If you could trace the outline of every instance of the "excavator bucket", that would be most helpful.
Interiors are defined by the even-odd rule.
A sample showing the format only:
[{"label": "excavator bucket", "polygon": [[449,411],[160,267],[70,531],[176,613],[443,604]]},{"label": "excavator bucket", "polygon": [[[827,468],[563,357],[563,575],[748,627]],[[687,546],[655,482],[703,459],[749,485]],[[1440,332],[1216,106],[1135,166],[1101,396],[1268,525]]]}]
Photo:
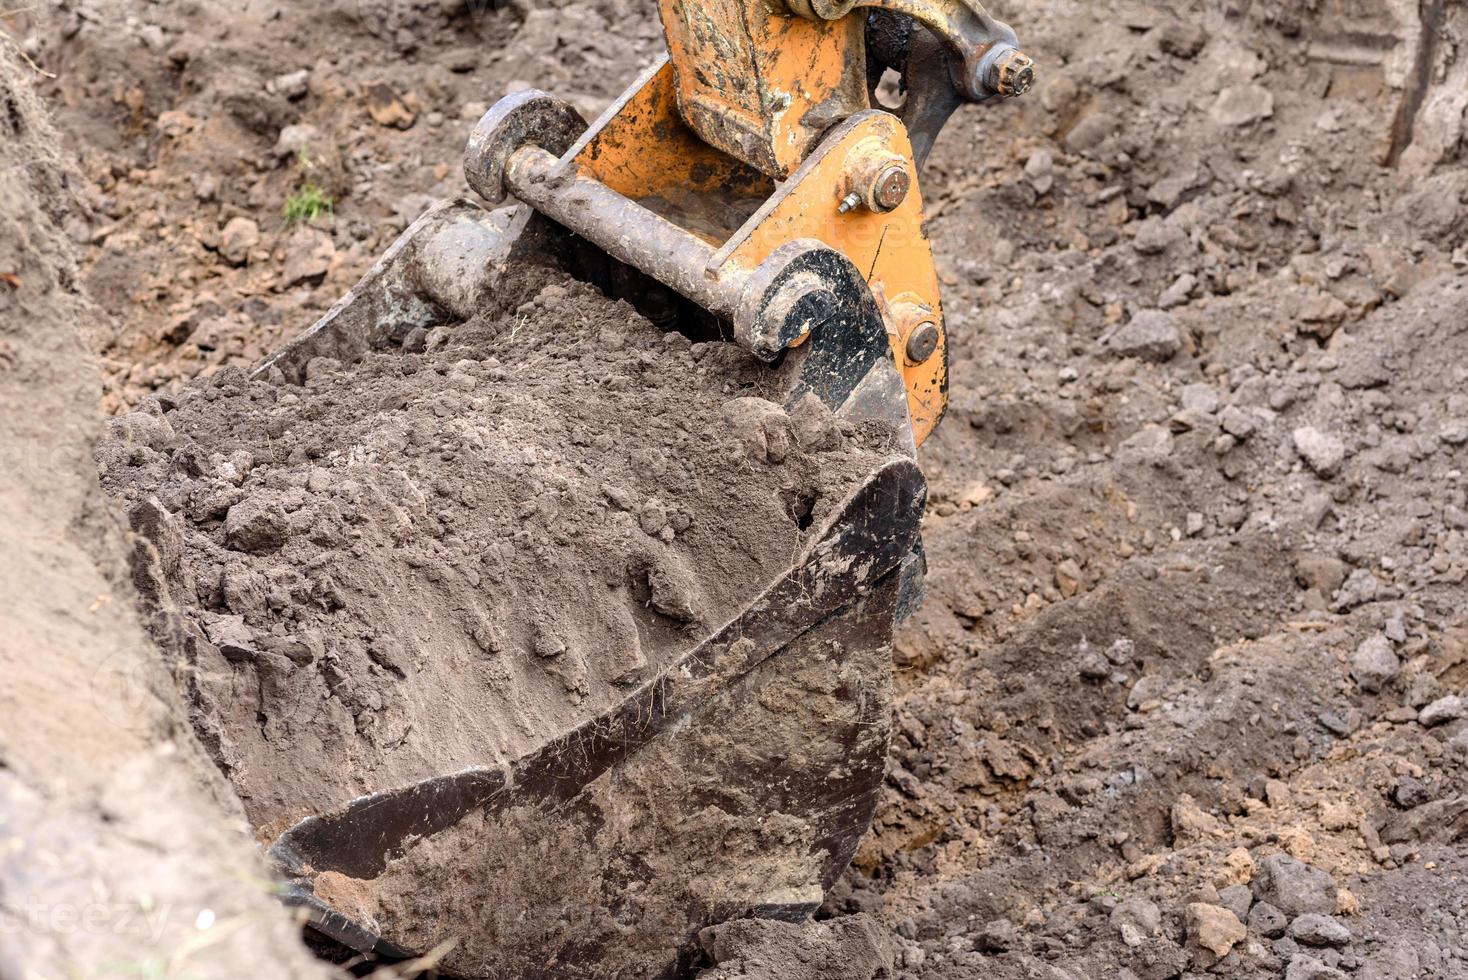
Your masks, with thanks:
[{"label": "excavator bucket", "polygon": [[[790,407],[813,398],[851,429],[880,427],[884,445],[781,567],[770,567],[728,620],[690,641],[633,689],[596,691],[578,716],[537,723],[509,757],[323,805],[276,837],[268,849],[316,929],[360,951],[399,956],[432,953],[451,974],[480,977],[644,977],[678,973],[700,928],[737,916],[805,917],[818,907],[870,824],[884,770],[890,723],[890,646],[895,626],[920,598],[925,485],[914,456],[947,406],[947,367],[940,297],[916,177],[939,129],[959,104],[1017,95],[1029,87],[1033,69],[1009,30],[971,0],[876,0],[854,17],[852,2],[737,0],[712,6],[662,0],[669,52],[590,125],[567,103],[534,89],[506,97],[484,116],[468,142],[467,181],[493,211],[465,199],[435,206],[411,226],[354,289],[314,326],[259,367],[259,376],[301,382],[317,357],[346,365],[415,334],[466,322],[527,268],[558,268],[632,304],[659,328],[736,345],[769,370],[765,391]],[[890,68],[902,75],[907,100],[900,112],[871,107],[877,77]]]},{"label": "excavator bucket", "polygon": [[[397,958],[446,948],[443,967],[463,976],[648,976],[675,970],[701,927],[737,916],[807,917],[848,863],[871,820],[884,770],[890,723],[890,645],[895,623],[918,602],[922,564],[918,538],[926,487],[914,460],[906,394],[869,292],[829,257],[840,292],[822,325],[780,366],[790,404],[814,392],[838,417],[854,425],[878,425],[891,435],[878,455],[784,569],[776,569],[730,621],[665,664],[653,677],[565,730],[544,729],[534,748],[509,762],[464,769],[326,807],[278,835],[268,852],[289,881],[288,902],[304,907],[314,928],[359,951]],[[400,340],[414,329],[449,326],[491,299],[496,284],[510,266],[574,262],[578,244],[522,207],[490,212],[461,200],[436,206],[411,226],[354,290],[311,329],[263,363],[256,374],[299,381],[316,357],[349,363]],[[827,255],[816,243],[798,243],[797,256]]]}]

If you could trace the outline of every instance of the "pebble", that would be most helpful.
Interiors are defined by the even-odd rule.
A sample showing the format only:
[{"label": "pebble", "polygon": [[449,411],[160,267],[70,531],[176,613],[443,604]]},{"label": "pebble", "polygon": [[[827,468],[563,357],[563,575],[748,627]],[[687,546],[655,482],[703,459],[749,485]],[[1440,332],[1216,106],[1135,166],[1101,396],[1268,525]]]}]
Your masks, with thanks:
[{"label": "pebble", "polygon": [[1132,357],[1156,363],[1163,363],[1171,359],[1181,350],[1182,340],[1177,324],[1171,315],[1159,310],[1145,310],[1134,315],[1131,320],[1110,334],[1105,343],[1108,350],[1119,357]]},{"label": "pebble", "polygon": [[219,253],[233,266],[242,266],[247,262],[250,252],[260,244],[261,236],[258,224],[250,218],[238,216],[228,220],[220,234]]},{"label": "pebble", "polygon": [[1197,278],[1188,272],[1180,276],[1159,296],[1157,305],[1164,310],[1169,310],[1186,304],[1197,285]]},{"label": "pebble", "polygon": [[1259,85],[1250,84],[1225,88],[1219,94],[1210,112],[1212,120],[1222,126],[1240,127],[1272,116],[1274,111],[1274,97],[1270,90]]},{"label": "pebble", "polygon": [[1332,916],[1318,913],[1307,913],[1296,918],[1290,925],[1288,930],[1290,937],[1303,944],[1316,947],[1329,946],[1338,947],[1348,945],[1353,938],[1349,929]]},{"label": "pebble", "polygon": [[258,496],[250,496],[232,505],[226,515],[224,525],[226,542],[230,548],[242,551],[256,553],[276,550],[285,543],[289,536],[289,521],[283,509],[276,503]]},{"label": "pebble", "polygon": [[302,284],[318,285],[325,278],[337,251],[331,237],[321,231],[305,226],[300,226],[290,235],[285,244],[285,257],[278,287],[283,290]]},{"label": "pebble", "polygon": [[1038,195],[1044,195],[1050,191],[1054,183],[1054,162],[1052,154],[1047,150],[1042,149],[1031,154],[1024,168],[1024,175]]},{"label": "pebble", "polygon": [[404,130],[411,128],[417,118],[416,114],[390,86],[384,83],[377,83],[366,88],[365,97],[368,111],[373,121],[382,126]]},{"label": "pebble", "polygon": [[1458,695],[1447,695],[1432,702],[1422,709],[1418,715],[1417,721],[1425,727],[1432,727],[1462,718],[1464,714],[1464,703]]},{"label": "pebble", "polygon": [[1184,386],[1181,391],[1180,400],[1181,406],[1184,410],[1204,415],[1210,415],[1216,412],[1219,406],[1219,399],[1217,391],[1210,385],[1199,383],[1193,383]]},{"label": "pebble", "polygon": [[297,71],[280,75],[268,82],[266,87],[268,92],[282,96],[291,101],[299,100],[307,94],[309,89],[310,73],[309,69],[302,69]]},{"label": "pebble", "polygon": [[1231,949],[1246,937],[1246,929],[1233,912],[1221,906],[1202,903],[1192,903],[1187,906],[1185,913],[1187,933],[1190,943],[1207,950],[1220,958],[1228,954]]},{"label": "pebble", "polygon": [[1400,661],[1389,639],[1378,633],[1368,638],[1357,647],[1351,662],[1351,673],[1361,690],[1366,693],[1377,693],[1389,686],[1400,674]]},{"label": "pebble", "polygon": [[1229,405],[1222,412],[1219,420],[1221,428],[1227,433],[1233,436],[1241,442],[1246,440],[1255,432],[1257,427],[1254,417],[1250,412],[1235,405]]},{"label": "pebble", "polygon": [[1253,906],[1248,915],[1248,928],[1260,936],[1272,939],[1284,935],[1289,921],[1287,916],[1272,904],[1261,901]]},{"label": "pebble", "polygon": [[1300,456],[1319,477],[1329,479],[1337,474],[1345,458],[1345,445],[1339,438],[1322,432],[1310,426],[1304,426],[1294,430],[1292,435],[1295,449]]},{"label": "pebble", "polygon": [[1337,890],[1331,875],[1313,868],[1296,858],[1283,854],[1273,854],[1264,858],[1252,885],[1256,899],[1268,903],[1287,915],[1294,916],[1309,913],[1334,914],[1337,903]]},{"label": "pebble", "polygon": [[1285,980],[1346,980],[1346,975],[1339,970],[1328,966],[1316,957],[1303,953],[1297,953],[1291,958],[1285,973]]},{"label": "pebble", "polygon": [[314,126],[307,124],[293,124],[282,128],[273,149],[274,156],[279,159],[294,157],[320,142],[321,138],[319,130]]}]

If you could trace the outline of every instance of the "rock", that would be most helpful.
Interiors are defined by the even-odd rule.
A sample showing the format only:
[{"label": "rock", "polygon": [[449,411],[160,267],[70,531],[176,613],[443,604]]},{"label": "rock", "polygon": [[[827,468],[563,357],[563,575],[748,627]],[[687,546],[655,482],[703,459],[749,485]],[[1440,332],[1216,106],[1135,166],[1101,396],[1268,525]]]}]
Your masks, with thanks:
[{"label": "rock", "polygon": [[829,407],[815,393],[807,392],[791,408],[789,414],[796,441],[802,451],[809,453],[828,451],[837,448],[840,442],[840,430]]},{"label": "rock", "polygon": [[1222,889],[1219,893],[1220,903],[1226,908],[1241,922],[1246,919],[1253,901],[1253,894],[1247,885],[1234,885]]},{"label": "rock", "polygon": [[1297,556],[1295,561],[1297,581],[1305,588],[1317,590],[1323,597],[1330,597],[1342,586],[1348,572],[1348,566],[1341,560],[1332,556],[1311,554],[1302,554]]},{"label": "rock", "polygon": [[389,85],[382,83],[377,83],[368,87],[365,94],[368,111],[371,117],[378,125],[403,130],[410,129],[416,120],[416,115]]},{"label": "rock", "polygon": [[1325,801],[1320,808],[1320,817],[1322,826],[1327,830],[1344,830],[1355,826],[1359,819],[1357,812],[1347,803],[1342,801]]},{"label": "rock", "polygon": [[1415,980],[1419,975],[1421,968],[1421,959],[1410,943],[1404,940],[1398,940],[1369,956],[1357,975],[1358,980]]},{"label": "rock", "polygon": [[1191,903],[1186,908],[1185,915],[1188,939],[1191,944],[1211,952],[1214,956],[1221,958],[1246,936],[1246,929],[1233,912],[1221,906],[1201,903]]},{"label": "rock", "polygon": [[318,285],[326,276],[336,252],[335,246],[330,236],[316,229],[301,225],[290,235],[285,244],[285,258],[278,288],[284,290],[302,284]]},{"label": "rock", "polygon": [[1115,330],[1107,338],[1104,345],[1114,354],[1121,357],[1132,357],[1156,363],[1162,363],[1171,359],[1181,350],[1182,342],[1179,330],[1172,316],[1160,310],[1146,310],[1138,313],[1126,324]]},{"label": "rock", "polygon": [[289,538],[289,520],[283,509],[276,502],[260,496],[250,496],[231,506],[226,515],[224,525],[226,542],[232,549],[255,553],[277,550]]},{"label": "rock", "polygon": [[[1110,925],[1119,933],[1129,946],[1139,945],[1141,941],[1158,936],[1161,932],[1162,920],[1160,908],[1154,903],[1145,899],[1131,898],[1120,903],[1112,911],[1109,918]],[[1135,942],[1128,940],[1128,936],[1134,937]]]},{"label": "rock", "polygon": [[1218,410],[1219,400],[1217,391],[1210,385],[1198,383],[1184,385],[1181,391],[1180,402],[1183,410],[1205,415],[1210,415]]},{"label": "rock", "polygon": [[1256,903],[1249,912],[1247,919],[1249,929],[1264,938],[1276,938],[1285,934],[1288,924],[1288,917],[1271,903],[1261,901]]},{"label": "rock", "polygon": [[1418,722],[1425,727],[1432,727],[1462,718],[1465,712],[1463,699],[1456,695],[1447,695],[1432,702],[1422,709],[1418,716]]},{"label": "rock", "polygon": [[1337,889],[1331,876],[1285,854],[1273,854],[1260,861],[1260,870],[1251,884],[1257,901],[1268,903],[1290,917],[1308,913],[1334,914],[1337,906]]},{"label": "rock", "polygon": [[309,150],[310,147],[319,143],[321,138],[317,128],[308,124],[292,124],[281,129],[273,150],[275,157],[279,159],[294,157]]},{"label": "rock", "polygon": [[238,615],[218,615],[202,623],[207,639],[228,659],[235,662],[248,662],[256,659],[260,652],[255,631],[245,624],[243,617]]},{"label": "rock", "polygon": [[1305,945],[1321,947],[1326,946],[1346,946],[1352,941],[1352,935],[1349,929],[1332,916],[1315,913],[1307,913],[1296,918],[1290,925],[1288,932],[1291,938]]},{"label": "rock", "polygon": [[1362,691],[1368,693],[1377,693],[1389,686],[1400,674],[1400,661],[1390,641],[1384,635],[1376,634],[1361,643],[1353,655],[1351,663],[1351,673]]},{"label": "rock", "polygon": [[1398,779],[1397,783],[1392,792],[1392,799],[1399,807],[1409,810],[1433,801],[1433,793],[1431,787],[1421,780],[1405,775]]},{"label": "rock", "polygon": [[1043,195],[1049,192],[1054,183],[1053,171],[1054,163],[1052,154],[1047,150],[1041,149],[1031,154],[1024,169],[1024,175],[1038,195]]},{"label": "rock", "polygon": [[1285,973],[1285,980],[1346,980],[1346,975],[1339,970],[1328,966],[1316,958],[1304,953],[1297,953],[1291,958]]},{"label": "rock", "polygon": [[1160,50],[1167,54],[1183,59],[1192,59],[1201,51],[1207,40],[1207,35],[1202,27],[1190,20],[1170,20],[1158,30],[1158,41]]},{"label": "rock", "polygon": [[302,99],[308,93],[309,87],[310,73],[309,69],[302,69],[297,71],[279,75],[266,84],[267,91],[282,96],[291,101]]},{"label": "rock", "polygon": [[1222,412],[1219,419],[1220,425],[1223,430],[1240,441],[1248,439],[1256,430],[1257,426],[1253,414],[1235,405],[1229,405]]},{"label": "rock", "polygon": [[1185,273],[1180,276],[1159,296],[1157,306],[1165,311],[1187,304],[1191,295],[1197,286],[1197,278],[1189,273]]},{"label": "rock", "polygon": [[723,415],[733,434],[744,446],[747,454],[753,460],[775,464],[782,463],[796,446],[796,438],[790,418],[778,404],[752,396],[732,399],[723,406]]},{"label": "rock", "polygon": [[1239,127],[1273,116],[1274,98],[1272,93],[1262,86],[1250,84],[1225,88],[1219,94],[1210,112],[1211,117],[1215,123],[1225,126]]},{"label": "rock", "polygon": [[1066,146],[1073,152],[1082,152],[1097,148],[1117,131],[1119,123],[1115,115],[1105,112],[1095,112],[1084,117],[1076,123],[1065,137]]},{"label": "rock", "polygon": [[1304,426],[1293,430],[1293,441],[1296,451],[1317,475],[1326,479],[1333,477],[1339,470],[1345,458],[1345,447],[1341,440],[1309,426]]},{"label": "rock", "polygon": [[220,233],[219,253],[233,266],[242,266],[247,262],[250,252],[260,244],[260,230],[257,222],[242,216],[237,216],[228,221]]},{"label": "rock", "polygon": [[986,924],[974,938],[974,948],[980,952],[993,953],[1001,953],[1013,947],[1018,937],[1018,933],[1014,924],[1006,919],[999,919]]},{"label": "rock", "polygon": [[1218,819],[1200,808],[1189,794],[1181,794],[1174,803],[1170,812],[1170,821],[1175,841],[1180,842],[1216,835],[1221,829]]}]

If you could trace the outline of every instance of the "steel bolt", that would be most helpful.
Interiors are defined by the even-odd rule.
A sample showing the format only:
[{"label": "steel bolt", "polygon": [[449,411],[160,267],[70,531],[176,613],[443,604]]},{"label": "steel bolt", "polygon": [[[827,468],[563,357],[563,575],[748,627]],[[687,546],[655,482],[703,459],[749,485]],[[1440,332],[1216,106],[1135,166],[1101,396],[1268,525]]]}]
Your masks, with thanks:
[{"label": "steel bolt", "polygon": [[911,178],[905,166],[901,164],[893,164],[883,169],[876,178],[872,190],[872,202],[878,211],[890,211],[901,205],[908,194],[911,184]]},{"label": "steel bolt", "polygon": [[995,57],[989,62],[985,82],[987,86],[1002,97],[1011,98],[1023,95],[1032,87],[1034,80],[1034,61],[1021,51],[1012,47],[1008,47],[996,53]]},{"label": "steel bolt", "polygon": [[838,207],[838,213],[845,214],[857,207],[861,202],[861,196],[855,192],[852,192],[843,197]]},{"label": "steel bolt", "polygon": [[937,348],[939,340],[939,333],[937,325],[932,320],[925,320],[914,327],[908,337],[905,348],[907,357],[913,364],[921,364],[925,362],[933,355]]}]

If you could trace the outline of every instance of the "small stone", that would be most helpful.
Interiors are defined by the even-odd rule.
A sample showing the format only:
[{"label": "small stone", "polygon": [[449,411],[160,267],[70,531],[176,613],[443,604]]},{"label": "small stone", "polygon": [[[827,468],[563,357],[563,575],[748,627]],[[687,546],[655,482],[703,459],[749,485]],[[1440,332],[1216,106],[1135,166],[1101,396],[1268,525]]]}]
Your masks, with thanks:
[{"label": "small stone", "polygon": [[1285,973],[1285,980],[1346,980],[1346,974],[1303,952],[1296,952],[1291,958]]},{"label": "small stone", "polygon": [[1404,809],[1412,809],[1432,801],[1434,797],[1430,786],[1421,780],[1408,776],[1401,776],[1392,792],[1392,799],[1400,807]]},{"label": "small stone", "polygon": [[1378,634],[1370,637],[1360,644],[1352,657],[1351,672],[1361,690],[1366,693],[1377,693],[1389,686],[1400,674],[1400,661],[1390,641],[1384,636]]},{"label": "small stone", "polygon": [[1302,587],[1317,590],[1324,598],[1333,595],[1341,586],[1345,580],[1348,570],[1347,565],[1339,559],[1331,556],[1311,554],[1301,554],[1296,557],[1296,578]]},{"label": "small stone", "polygon": [[219,253],[233,266],[242,266],[247,262],[251,251],[260,245],[260,230],[257,222],[242,216],[237,216],[228,221],[220,233]]},{"label": "small stone", "polygon": [[1057,565],[1054,572],[1055,585],[1063,597],[1068,598],[1073,597],[1079,593],[1084,583],[1084,577],[1078,565],[1074,559],[1066,559]]},{"label": "small stone", "polygon": [[365,94],[369,115],[378,125],[403,130],[410,129],[416,120],[416,114],[390,86],[384,83],[377,83],[368,87]]},{"label": "small stone", "polygon": [[1321,825],[1327,830],[1338,831],[1348,829],[1355,826],[1358,822],[1358,815],[1349,804],[1339,801],[1327,801],[1321,805],[1320,812]]},{"label": "small stone", "polygon": [[1038,195],[1044,195],[1050,191],[1054,183],[1053,171],[1054,163],[1052,154],[1047,150],[1042,149],[1031,154],[1025,166],[1024,175]]},{"label": "small stone", "polygon": [[1123,666],[1133,663],[1136,657],[1135,643],[1130,639],[1123,638],[1117,640],[1106,650],[1105,655],[1109,662],[1117,666]]},{"label": "small stone", "polygon": [[225,518],[224,527],[226,542],[232,549],[255,553],[276,550],[284,544],[289,536],[289,520],[283,509],[276,502],[257,496],[252,496],[240,501],[229,508]]},{"label": "small stone", "polygon": [[1182,339],[1175,321],[1171,315],[1159,310],[1146,310],[1138,313],[1127,323],[1110,334],[1105,343],[1107,348],[1114,354],[1121,357],[1132,357],[1156,363],[1164,363],[1176,355],[1182,348]]},{"label": "small stone", "polygon": [[999,953],[1009,950],[1016,942],[1018,935],[1015,925],[1007,919],[998,919],[987,924],[979,931],[974,941],[974,948],[980,952]]},{"label": "small stone", "polygon": [[1256,430],[1257,426],[1253,414],[1235,405],[1228,405],[1222,412],[1219,419],[1220,427],[1227,433],[1233,436],[1241,442],[1247,440]]},{"label": "small stone", "polygon": [[1129,927],[1134,933],[1142,939],[1155,937],[1161,934],[1162,920],[1160,908],[1153,902],[1139,898],[1131,898],[1121,902],[1112,911],[1109,918],[1110,925],[1120,933]]},{"label": "small stone", "polygon": [[1251,885],[1257,900],[1268,903],[1288,915],[1293,916],[1311,912],[1334,914],[1337,906],[1337,889],[1331,876],[1285,854],[1272,854],[1260,861],[1260,869]]},{"label": "small stone", "polygon": [[302,99],[308,93],[309,87],[310,73],[309,69],[302,69],[297,71],[280,75],[276,77],[267,83],[267,91],[282,96],[291,101]]},{"label": "small stone", "polygon": [[284,290],[300,284],[319,285],[328,272],[336,253],[335,245],[330,237],[321,231],[303,225],[292,232],[285,245],[285,256],[283,269],[279,281],[278,288]]},{"label": "small stone", "polygon": [[306,151],[320,141],[320,134],[316,127],[308,124],[294,124],[285,127],[281,130],[273,150],[274,155],[279,159],[294,157]]},{"label": "small stone", "polygon": [[1276,938],[1285,934],[1288,923],[1288,917],[1269,902],[1257,902],[1248,913],[1248,929],[1265,938]]},{"label": "small stone", "polygon": [[1159,296],[1157,306],[1164,310],[1169,310],[1186,304],[1197,285],[1197,278],[1189,273],[1185,273],[1176,280]]},{"label": "small stone", "polygon": [[840,430],[829,407],[815,393],[807,392],[790,408],[789,415],[796,441],[801,450],[808,453],[823,452],[837,448],[840,443]]},{"label": "small stone", "polygon": [[1297,452],[1317,475],[1325,479],[1333,477],[1339,470],[1345,458],[1345,447],[1341,440],[1334,436],[1323,433],[1312,427],[1306,426],[1293,430],[1293,442]]},{"label": "small stone", "polygon": [[1418,722],[1425,727],[1432,727],[1462,718],[1465,712],[1463,700],[1457,695],[1448,695],[1432,702],[1422,709],[1418,716]]},{"label": "small stone", "polygon": [[1246,936],[1245,927],[1233,912],[1221,906],[1201,903],[1192,903],[1187,906],[1185,914],[1188,938],[1191,943],[1208,951],[1221,958]]},{"label": "small stone", "polygon": [[1210,112],[1212,120],[1222,126],[1240,127],[1272,116],[1274,111],[1274,98],[1272,93],[1262,86],[1250,84],[1225,88],[1219,94]]},{"label": "small stone", "polygon": [[1210,385],[1198,383],[1193,383],[1184,386],[1181,391],[1181,406],[1184,410],[1205,415],[1210,415],[1216,412],[1219,406],[1219,399],[1217,391]]},{"label": "small stone", "polygon": [[1253,895],[1247,885],[1234,885],[1223,889],[1219,893],[1220,903],[1226,908],[1241,922],[1246,918],[1253,902]]},{"label": "small stone", "polygon": [[1288,932],[1291,938],[1305,945],[1320,947],[1349,945],[1353,937],[1349,929],[1332,916],[1318,913],[1307,913],[1296,918],[1290,925]]},{"label": "small stone", "polygon": [[1188,537],[1195,537],[1201,534],[1205,528],[1205,518],[1200,512],[1190,512],[1186,514],[1185,523],[1185,532]]}]

